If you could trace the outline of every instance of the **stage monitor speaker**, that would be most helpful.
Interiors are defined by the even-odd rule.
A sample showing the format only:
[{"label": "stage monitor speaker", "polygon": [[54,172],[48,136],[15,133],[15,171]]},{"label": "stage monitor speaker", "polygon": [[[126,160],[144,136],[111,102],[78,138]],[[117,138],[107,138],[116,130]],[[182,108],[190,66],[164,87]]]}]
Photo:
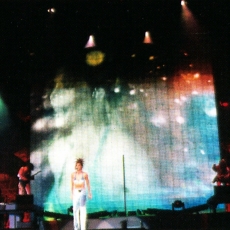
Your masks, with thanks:
[{"label": "stage monitor speaker", "polygon": [[18,210],[26,210],[33,209],[34,205],[33,206],[34,200],[34,199],[33,195],[16,195],[16,206]]},{"label": "stage monitor speaker", "polygon": [[34,199],[33,195],[16,195],[16,204],[22,205],[29,204],[33,204],[34,200]]}]

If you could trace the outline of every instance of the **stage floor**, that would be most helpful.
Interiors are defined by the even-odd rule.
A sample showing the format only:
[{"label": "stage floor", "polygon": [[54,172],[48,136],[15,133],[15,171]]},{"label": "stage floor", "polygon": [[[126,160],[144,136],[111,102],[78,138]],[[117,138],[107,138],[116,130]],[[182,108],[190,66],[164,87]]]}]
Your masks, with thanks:
[{"label": "stage floor", "polygon": [[[207,211],[208,210],[196,214],[186,213],[182,211],[178,211],[171,213],[160,213],[156,215],[148,216],[136,216],[120,217],[102,218],[88,219],[87,226],[87,230],[102,229],[152,229],[166,229],[164,230],[173,229],[185,229],[189,230],[194,229],[220,230],[230,229],[230,212],[225,212],[225,210],[219,208],[216,213],[212,213]],[[73,222],[72,217],[68,219],[62,220],[44,221],[44,230],[73,230]]]}]

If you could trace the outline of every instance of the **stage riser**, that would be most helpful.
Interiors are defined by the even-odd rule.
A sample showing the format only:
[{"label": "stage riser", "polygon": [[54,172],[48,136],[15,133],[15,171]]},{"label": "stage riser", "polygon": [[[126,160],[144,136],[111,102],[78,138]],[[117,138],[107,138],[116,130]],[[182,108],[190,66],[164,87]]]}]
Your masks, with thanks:
[{"label": "stage riser", "polygon": [[[118,218],[99,219],[89,219],[87,222],[87,228],[88,230],[101,229],[125,229],[126,226],[129,229],[141,229],[142,224],[141,219],[140,219],[137,217],[116,217]],[[72,230],[73,228],[73,221],[69,221],[65,226],[63,226],[62,230]]]},{"label": "stage riser", "polygon": [[[189,215],[187,214],[179,213],[177,214],[161,214],[163,215],[136,217],[137,216],[129,217],[119,217],[104,219],[89,219],[87,225],[87,230],[102,229],[126,229],[125,227],[130,230],[133,229],[137,230],[142,229],[178,229],[201,229],[224,230],[230,229],[230,213],[225,213],[195,214]],[[48,222],[44,223],[44,230],[73,230],[73,220],[66,220],[64,221],[56,221]],[[124,225],[124,220],[125,222],[128,225]]]}]

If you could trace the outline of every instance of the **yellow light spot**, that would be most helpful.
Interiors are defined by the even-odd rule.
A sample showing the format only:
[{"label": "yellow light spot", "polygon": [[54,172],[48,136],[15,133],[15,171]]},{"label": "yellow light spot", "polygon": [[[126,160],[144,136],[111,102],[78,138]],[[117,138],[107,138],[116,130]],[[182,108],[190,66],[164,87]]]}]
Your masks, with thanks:
[{"label": "yellow light spot", "polygon": [[92,51],[86,55],[86,63],[91,66],[95,66],[99,65],[104,61],[105,55],[103,52],[99,51]]},{"label": "yellow light spot", "polygon": [[149,60],[154,60],[155,57],[153,56],[149,56]]}]

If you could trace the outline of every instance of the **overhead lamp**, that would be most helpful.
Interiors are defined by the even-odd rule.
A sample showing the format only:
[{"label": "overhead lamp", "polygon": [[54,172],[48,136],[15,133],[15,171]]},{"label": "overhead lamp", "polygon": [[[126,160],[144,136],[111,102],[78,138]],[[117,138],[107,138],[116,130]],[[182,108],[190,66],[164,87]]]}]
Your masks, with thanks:
[{"label": "overhead lamp", "polygon": [[90,35],[88,40],[85,46],[85,48],[91,48],[96,46],[95,43],[94,36],[92,35]]},{"label": "overhead lamp", "polygon": [[51,14],[56,12],[56,9],[54,8],[50,8],[46,11],[49,13],[51,13]]},{"label": "overhead lamp", "polygon": [[148,44],[152,44],[153,43],[151,37],[150,33],[151,32],[147,31],[146,30],[145,35],[143,43]]}]

